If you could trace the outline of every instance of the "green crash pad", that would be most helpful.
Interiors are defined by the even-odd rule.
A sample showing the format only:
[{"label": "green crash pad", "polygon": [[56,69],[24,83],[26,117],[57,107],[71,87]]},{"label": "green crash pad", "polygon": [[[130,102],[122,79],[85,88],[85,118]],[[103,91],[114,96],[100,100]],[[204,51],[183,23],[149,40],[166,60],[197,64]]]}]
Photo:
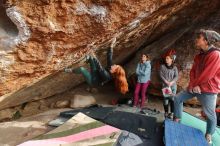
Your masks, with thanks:
[{"label": "green crash pad", "polygon": [[[183,114],[181,122],[182,124],[193,127],[199,129],[205,134],[206,130],[206,122],[200,119],[185,112],[183,112]],[[212,146],[220,146],[220,127],[217,127],[215,132],[212,137],[212,144],[213,142]]]}]

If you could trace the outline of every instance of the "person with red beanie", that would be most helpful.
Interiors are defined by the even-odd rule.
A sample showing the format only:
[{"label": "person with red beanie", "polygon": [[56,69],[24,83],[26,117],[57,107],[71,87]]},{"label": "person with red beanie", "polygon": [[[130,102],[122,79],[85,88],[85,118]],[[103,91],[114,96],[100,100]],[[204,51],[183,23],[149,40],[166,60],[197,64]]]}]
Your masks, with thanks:
[{"label": "person with red beanie", "polygon": [[168,51],[161,57],[163,58],[163,62],[160,68],[159,74],[161,79],[162,85],[163,100],[163,104],[165,113],[165,118],[168,118],[173,119],[174,105],[174,96],[176,95],[177,89],[177,85],[176,83],[178,79],[178,70],[175,64],[176,54],[175,50],[172,49]]}]

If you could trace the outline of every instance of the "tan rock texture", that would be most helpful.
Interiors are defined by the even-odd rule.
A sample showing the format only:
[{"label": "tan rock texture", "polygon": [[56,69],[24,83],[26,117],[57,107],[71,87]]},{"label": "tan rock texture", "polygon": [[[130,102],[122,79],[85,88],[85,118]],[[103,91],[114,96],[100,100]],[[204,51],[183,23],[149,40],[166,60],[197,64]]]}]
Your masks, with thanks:
[{"label": "tan rock texture", "polygon": [[[98,56],[103,63],[105,60],[104,49],[108,48],[112,38],[117,38],[116,45],[114,49],[114,61],[117,63],[125,63],[128,58],[134,54],[139,48],[150,44],[165,34],[181,28],[184,26],[190,26],[209,16],[219,8],[219,0],[178,0],[174,1],[168,0],[140,0],[136,1],[132,0],[58,0],[6,0],[1,7],[0,16],[5,16],[0,18],[0,87],[0,109],[16,106],[26,102],[42,99],[65,91],[84,81],[76,75],[63,73],[61,70],[65,67],[71,66],[76,67],[82,64],[78,62],[90,49],[95,48]],[[152,48],[156,51],[158,48]]]},{"label": "tan rock texture", "polygon": [[70,101],[69,100],[66,100],[62,101],[57,101],[56,103],[56,107],[59,108],[65,108],[69,107],[70,103]]}]

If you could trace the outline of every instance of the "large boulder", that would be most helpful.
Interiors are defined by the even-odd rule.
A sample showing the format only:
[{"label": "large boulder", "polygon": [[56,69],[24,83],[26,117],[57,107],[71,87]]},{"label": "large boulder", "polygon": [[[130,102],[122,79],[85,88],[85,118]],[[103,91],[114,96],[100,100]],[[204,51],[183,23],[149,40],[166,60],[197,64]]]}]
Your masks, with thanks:
[{"label": "large boulder", "polygon": [[0,111],[0,121],[5,120],[12,119],[14,114],[16,113],[16,110],[15,110],[11,108],[3,110]]},{"label": "large boulder", "polygon": [[[70,0],[66,1],[48,0],[38,0],[34,1],[26,0],[6,0],[4,5],[0,7],[0,24],[0,96],[0,109],[16,106],[23,103],[46,98],[65,91],[77,85],[84,80],[80,76],[61,72],[64,68],[69,66],[76,67],[84,64],[78,61],[92,48],[96,48],[97,55],[102,62],[105,63],[105,49],[109,47],[112,38],[117,38],[116,45],[114,49],[114,63],[123,63],[139,49],[150,44],[165,34],[181,28],[198,22],[208,16],[217,9],[219,9],[219,0],[178,0],[174,1],[170,0],[145,0],[135,1],[131,0],[127,1],[121,0],[114,1],[102,0]],[[160,48],[154,48],[155,52]],[[5,21],[9,22],[3,24]]]}]

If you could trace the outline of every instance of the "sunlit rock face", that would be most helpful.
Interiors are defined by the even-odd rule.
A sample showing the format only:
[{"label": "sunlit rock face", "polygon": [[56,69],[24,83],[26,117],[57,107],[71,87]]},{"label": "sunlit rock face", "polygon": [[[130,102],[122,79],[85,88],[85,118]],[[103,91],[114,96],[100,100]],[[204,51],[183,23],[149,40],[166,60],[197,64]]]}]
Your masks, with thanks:
[{"label": "sunlit rock face", "polygon": [[[63,68],[70,66],[76,67],[85,64],[79,61],[91,49],[95,49],[98,57],[105,64],[105,49],[109,47],[112,38],[116,38],[116,45],[114,49],[114,61],[117,63],[124,63],[128,62],[128,58],[138,51],[138,49],[148,45],[160,39],[164,35],[182,28],[186,26],[190,26],[209,16],[219,8],[219,0],[178,0],[174,1],[168,0],[140,0],[138,1],[130,0],[38,0],[34,1],[26,0],[8,0],[1,2],[0,17],[0,68],[0,109],[15,106],[30,101],[42,99],[65,91],[77,85],[84,80],[77,75],[62,73]],[[149,50],[160,53],[160,48],[150,48]]]}]

